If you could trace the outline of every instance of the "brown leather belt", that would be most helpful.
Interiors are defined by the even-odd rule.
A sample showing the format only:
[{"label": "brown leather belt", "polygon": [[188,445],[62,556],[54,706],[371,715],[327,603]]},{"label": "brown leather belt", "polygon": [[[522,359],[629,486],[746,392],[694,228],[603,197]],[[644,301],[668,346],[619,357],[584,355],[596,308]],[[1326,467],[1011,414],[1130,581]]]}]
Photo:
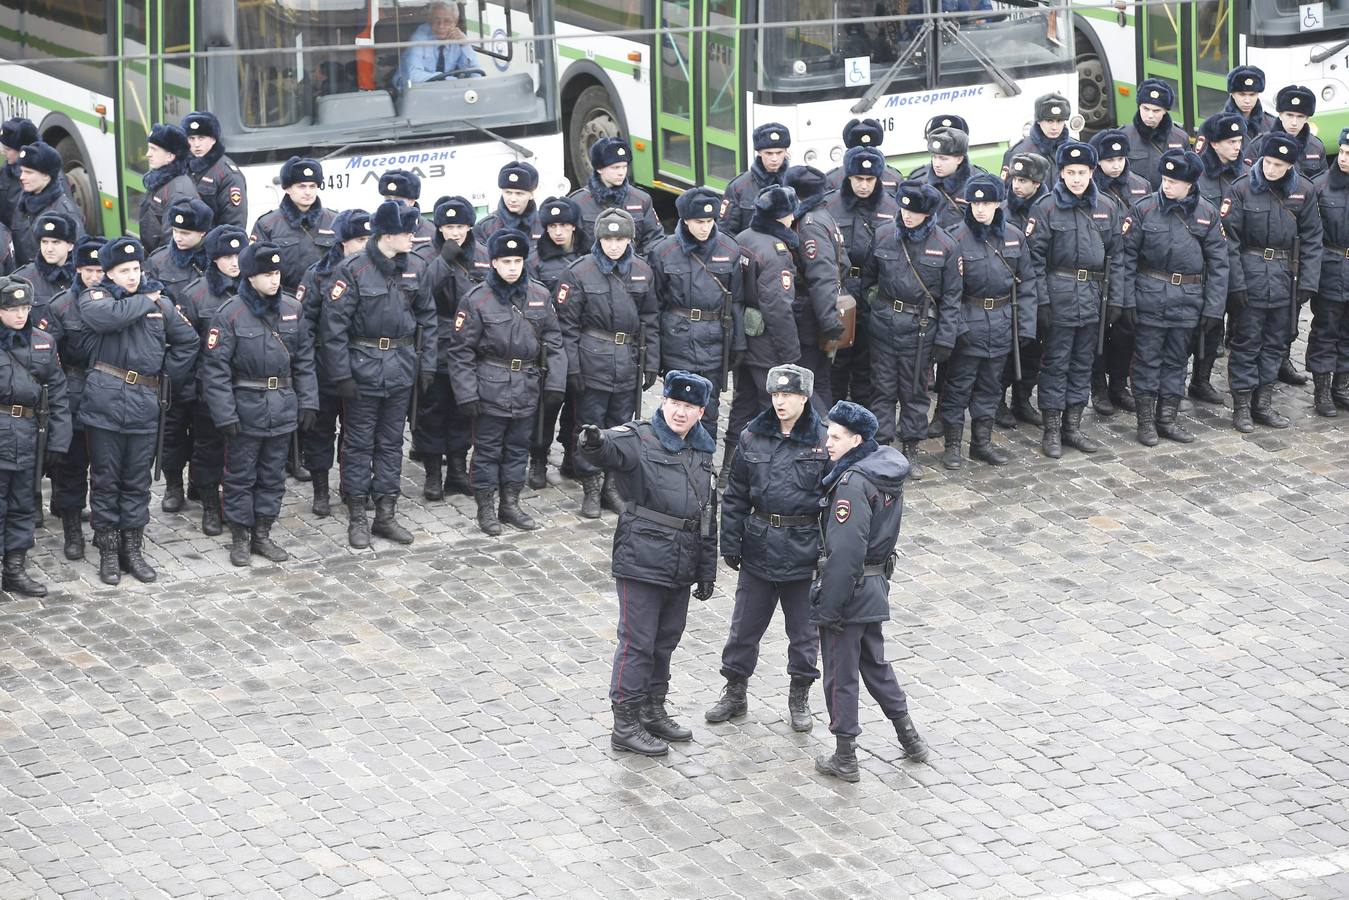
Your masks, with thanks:
[{"label": "brown leather belt", "polygon": [[10,405],[0,405],[0,417],[3,417],[6,413],[13,418],[32,418],[35,413],[34,408],[17,404]]},{"label": "brown leather belt", "polygon": [[97,360],[91,368],[121,379],[125,384],[143,386],[152,390],[158,390],[160,383],[160,377],[146,375],[133,371],[123,369]]},{"label": "brown leather belt", "polygon": [[406,347],[412,345],[412,340],[405,338],[391,338],[387,337],[373,338],[365,338],[352,338],[351,342],[360,346],[370,347],[378,350],[385,351],[395,348]]},{"label": "brown leather belt", "polygon": [[986,310],[993,310],[1009,304],[1011,300],[1010,294],[1002,297],[992,298],[966,297],[962,298],[962,302],[975,306],[980,306]]},{"label": "brown leather belt", "polygon": [[1168,273],[1162,270],[1139,268],[1140,274],[1167,282],[1174,286],[1194,284],[1202,284],[1204,280],[1203,274]]},{"label": "brown leather belt", "polygon": [[233,379],[233,385],[240,388],[260,390],[290,389],[292,385],[292,379],[288,377],[280,377],[274,376],[263,379],[250,379],[237,377]]}]

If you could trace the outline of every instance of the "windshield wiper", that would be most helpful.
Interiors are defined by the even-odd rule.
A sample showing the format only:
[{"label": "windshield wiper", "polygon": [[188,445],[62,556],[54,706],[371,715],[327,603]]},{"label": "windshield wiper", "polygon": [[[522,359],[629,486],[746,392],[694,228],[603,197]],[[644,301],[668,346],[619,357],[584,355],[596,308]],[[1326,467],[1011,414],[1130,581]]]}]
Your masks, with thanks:
[{"label": "windshield wiper", "polygon": [[917,52],[933,30],[933,24],[929,21],[924,22],[913,39],[879,80],[873,83],[857,102],[849,110],[855,115],[860,115],[870,109],[878,98],[895,78],[900,70]]},{"label": "windshield wiper", "polygon": [[1345,40],[1325,50],[1312,53],[1309,62],[1319,64],[1349,46],[1349,40]]},{"label": "windshield wiper", "polygon": [[513,150],[517,154],[525,158],[531,158],[535,156],[534,152],[528,148],[469,120],[462,119],[457,121],[468,127],[481,133]]},{"label": "windshield wiper", "polygon": [[966,49],[974,60],[985,70],[1007,97],[1018,96],[1023,90],[1005,71],[970,40],[950,21],[942,20],[938,26],[943,33]]}]

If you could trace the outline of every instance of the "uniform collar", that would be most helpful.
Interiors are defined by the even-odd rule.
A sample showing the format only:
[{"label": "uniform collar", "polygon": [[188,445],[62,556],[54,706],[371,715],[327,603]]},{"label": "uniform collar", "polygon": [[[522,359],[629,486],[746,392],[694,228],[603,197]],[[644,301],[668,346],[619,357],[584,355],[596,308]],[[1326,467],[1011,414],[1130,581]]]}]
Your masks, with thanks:
[{"label": "uniform collar", "polygon": [[664,419],[663,409],[657,409],[651,418],[650,423],[655,434],[663,449],[672,454],[677,454],[688,448],[701,452],[710,454],[715,451],[715,443],[700,422],[693,427],[684,439],[672,431]]}]

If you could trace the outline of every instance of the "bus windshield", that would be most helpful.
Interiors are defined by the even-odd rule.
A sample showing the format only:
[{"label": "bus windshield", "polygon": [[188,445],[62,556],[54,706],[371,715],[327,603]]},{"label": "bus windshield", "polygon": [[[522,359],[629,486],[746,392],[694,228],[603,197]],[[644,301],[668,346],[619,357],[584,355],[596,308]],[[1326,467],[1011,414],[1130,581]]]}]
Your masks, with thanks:
[{"label": "bus windshield", "polygon": [[1303,23],[1300,19],[1301,12],[1299,0],[1250,0],[1250,28],[1248,33],[1253,41],[1259,43],[1272,39],[1278,44],[1280,38],[1295,40],[1300,43],[1313,42],[1324,43],[1349,38],[1349,0],[1326,0],[1322,5],[1323,21]]},{"label": "bus windshield", "polygon": [[[760,45],[760,90],[789,92],[827,90],[868,84],[890,73],[889,93],[989,81],[993,70],[1009,78],[1063,70],[1072,67],[1071,37],[1066,18],[1037,8],[983,0],[940,0],[941,11],[960,13],[944,21],[911,19],[884,23],[847,22],[848,18],[935,13],[939,3],[931,0],[762,0],[761,20],[766,26]],[[832,19],[846,23],[838,25],[794,25],[773,27],[773,23]],[[863,69],[850,75],[844,67]],[[896,71],[890,71],[901,58],[903,62]]]}]

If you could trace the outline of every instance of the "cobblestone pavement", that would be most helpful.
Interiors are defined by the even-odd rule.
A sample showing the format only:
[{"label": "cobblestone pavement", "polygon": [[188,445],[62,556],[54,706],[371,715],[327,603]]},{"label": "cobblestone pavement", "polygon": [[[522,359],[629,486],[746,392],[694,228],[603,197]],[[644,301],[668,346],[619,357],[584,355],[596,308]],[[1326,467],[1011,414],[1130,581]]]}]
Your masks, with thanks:
[{"label": "cobblestone pavement", "polygon": [[797,736],[785,721],[785,644],[778,624],[769,632],[745,721],[707,727],[700,714],[715,698],[734,575],[723,570],[715,597],[695,607],[676,659],[672,703],[697,736],[660,761],[612,753],[606,691],[616,609],[606,563],[613,519],[578,519],[579,485],[560,481],[525,500],[547,529],[490,540],[473,531],[468,498],[423,504],[414,465],[408,465],[403,510],[418,532],[414,547],[347,551],[342,518],[313,522],[294,483],[277,532],[296,559],[243,572],[228,566],[224,539],[204,539],[182,515],[154,513],[149,554],[164,572],[160,585],[98,586],[92,566],[59,559],[59,528],[41,535],[34,561],[59,587],[47,600],[0,603],[0,898],[309,897],[1085,897],[1349,897],[1349,713],[1346,704],[1349,419],[1316,419],[1308,390],[1279,389],[1296,414],[1294,430],[1237,435],[1217,410],[1196,409],[1198,443],[1145,450],[1132,441],[1132,419],[1090,423],[1109,443],[1095,458],[1042,459],[1027,426],[996,437],[1016,452],[1012,466],[931,473],[909,489],[902,564],[892,589],[891,653],[934,754],[928,766],[900,762],[894,734],[864,697],[861,784],[841,785],[813,774],[811,759],[831,746],[817,689],[815,731]]}]

